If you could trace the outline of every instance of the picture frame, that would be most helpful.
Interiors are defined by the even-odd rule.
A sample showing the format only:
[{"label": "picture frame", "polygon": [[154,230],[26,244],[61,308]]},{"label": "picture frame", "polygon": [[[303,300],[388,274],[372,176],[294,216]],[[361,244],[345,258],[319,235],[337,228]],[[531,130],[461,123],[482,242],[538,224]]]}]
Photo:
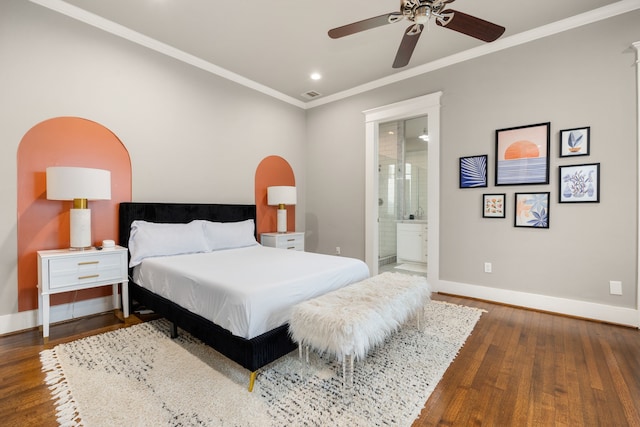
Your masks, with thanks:
[{"label": "picture frame", "polygon": [[515,193],[514,206],[514,227],[542,228],[549,229],[549,210],[550,192],[524,192],[522,193]]},{"label": "picture frame", "polygon": [[490,194],[483,194],[483,218],[505,218],[506,204],[506,193],[492,193]]},{"label": "picture frame", "polygon": [[487,187],[488,183],[487,174],[488,155],[475,155],[477,156],[460,157],[459,162],[459,188],[478,188]]},{"label": "picture frame", "polygon": [[582,127],[578,128],[560,130],[559,135],[559,141],[560,145],[559,150],[559,157],[586,156],[590,154],[590,127]]},{"label": "picture frame", "polygon": [[600,203],[600,163],[591,163],[586,164],[559,166],[559,203]]},{"label": "picture frame", "polygon": [[548,184],[549,180],[550,126],[550,122],[529,125],[496,130],[496,157],[495,186],[514,185]]}]

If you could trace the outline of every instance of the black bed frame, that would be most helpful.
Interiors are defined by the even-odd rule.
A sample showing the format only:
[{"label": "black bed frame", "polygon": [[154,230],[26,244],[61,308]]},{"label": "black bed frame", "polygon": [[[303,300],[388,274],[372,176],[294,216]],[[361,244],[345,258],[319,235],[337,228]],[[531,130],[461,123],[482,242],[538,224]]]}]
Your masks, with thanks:
[{"label": "black bed frame", "polygon": [[[252,390],[257,370],[293,350],[297,347],[290,337],[287,324],[281,326],[249,340],[236,336],[227,330],[212,322],[183,308],[176,304],[139,286],[131,280],[131,273],[129,285],[130,302],[134,301],[169,320],[173,325],[172,335],[177,337],[177,328],[179,327],[188,332],[230,359],[251,371],[249,390]],[[159,223],[187,223],[195,219],[200,219],[221,222],[230,222],[256,218],[256,205],[163,203],[144,203],[126,202],[119,205],[119,245],[128,247],[131,222],[135,220],[142,220]]]}]

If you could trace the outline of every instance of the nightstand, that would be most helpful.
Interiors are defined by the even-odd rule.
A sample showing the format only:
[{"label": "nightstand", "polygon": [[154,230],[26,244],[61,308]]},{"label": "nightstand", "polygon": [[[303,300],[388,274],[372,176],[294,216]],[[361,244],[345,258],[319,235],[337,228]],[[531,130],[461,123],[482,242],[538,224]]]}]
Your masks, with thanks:
[{"label": "nightstand", "polygon": [[261,233],[261,244],[265,246],[291,250],[304,251],[304,240],[305,232],[289,232],[285,233]]},{"label": "nightstand", "polygon": [[125,319],[129,316],[128,286],[128,258],[127,248],[116,246],[112,248],[80,250],[63,249],[38,251],[39,322],[43,328],[43,336],[46,342],[49,335],[50,311],[50,295],[65,292],[97,287],[111,284],[113,291],[113,308],[119,308],[118,283],[122,284],[122,307]]}]

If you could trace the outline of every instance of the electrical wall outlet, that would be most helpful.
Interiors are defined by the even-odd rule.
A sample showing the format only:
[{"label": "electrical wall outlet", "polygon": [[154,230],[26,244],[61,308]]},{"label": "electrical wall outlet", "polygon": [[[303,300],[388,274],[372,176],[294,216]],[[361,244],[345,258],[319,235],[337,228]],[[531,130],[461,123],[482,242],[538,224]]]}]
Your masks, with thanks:
[{"label": "electrical wall outlet", "polygon": [[485,262],[484,265],[484,272],[487,273],[492,273],[492,264],[489,262]]},{"label": "electrical wall outlet", "polygon": [[336,255],[340,255],[341,253],[341,248],[338,246],[336,246]]},{"label": "electrical wall outlet", "polygon": [[622,282],[620,281],[611,281],[609,282],[610,288],[610,294],[613,295],[622,295]]}]

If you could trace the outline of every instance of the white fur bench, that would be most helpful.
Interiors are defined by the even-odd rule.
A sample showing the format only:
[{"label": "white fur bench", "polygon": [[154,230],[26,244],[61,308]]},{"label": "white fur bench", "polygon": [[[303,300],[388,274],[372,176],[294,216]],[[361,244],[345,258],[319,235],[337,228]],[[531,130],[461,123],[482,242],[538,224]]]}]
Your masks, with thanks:
[{"label": "white fur bench", "polygon": [[299,344],[301,356],[303,347],[310,347],[321,353],[328,353],[336,356],[343,364],[343,380],[346,381],[346,357],[350,360],[351,382],[353,378],[353,358],[363,359],[371,348],[381,343],[411,317],[422,312],[424,305],[430,298],[430,289],[425,277],[389,272],[378,275],[307,301],[297,304],[293,309],[289,326],[292,339]]}]

